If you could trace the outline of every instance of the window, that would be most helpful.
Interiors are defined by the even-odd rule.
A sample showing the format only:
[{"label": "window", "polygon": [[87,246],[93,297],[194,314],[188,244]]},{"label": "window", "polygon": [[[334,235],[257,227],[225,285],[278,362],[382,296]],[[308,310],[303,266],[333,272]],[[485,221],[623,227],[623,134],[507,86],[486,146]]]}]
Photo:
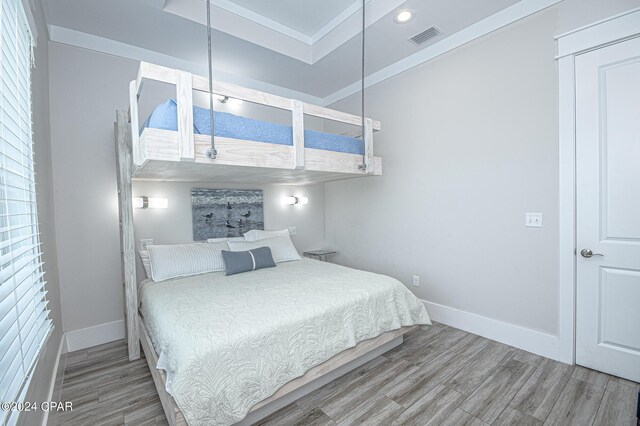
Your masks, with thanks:
[{"label": "window", "polygon": [[[35,190],[31,114],[31,88],[30,73],[32,62],[32,38],[21,0],[1,0],[0,13],[0,401],[20,401],[41,348],[52,328],[48,313],[39,241]],[[15,422],[14,416],[6,417],[12,413],[0,411],[0,424]]]}]

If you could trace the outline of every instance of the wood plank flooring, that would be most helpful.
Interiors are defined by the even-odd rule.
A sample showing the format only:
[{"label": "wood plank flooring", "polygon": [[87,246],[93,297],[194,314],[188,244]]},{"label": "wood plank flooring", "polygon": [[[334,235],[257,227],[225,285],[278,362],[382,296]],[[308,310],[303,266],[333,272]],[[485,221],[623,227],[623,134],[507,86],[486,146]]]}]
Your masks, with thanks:
[{"label": "wood plank flooring", "polygon": [[[275,413],[261,423],[266,426],[303,425],[446,425],[450,426],[525,425],[597,425],[628,426],[637,425],[636,412],[639,384],[578,366],[572,367],[493,341],[436,323],[433,327],[421,329],[406,335],[404,344],[317,390]],[[69,354],[62,389],[62,401],[73,401],[73,411],[60,415],[60,425],[163,425],[167,424],[145,360],[128,362],[125,341],[120,341]]]}]

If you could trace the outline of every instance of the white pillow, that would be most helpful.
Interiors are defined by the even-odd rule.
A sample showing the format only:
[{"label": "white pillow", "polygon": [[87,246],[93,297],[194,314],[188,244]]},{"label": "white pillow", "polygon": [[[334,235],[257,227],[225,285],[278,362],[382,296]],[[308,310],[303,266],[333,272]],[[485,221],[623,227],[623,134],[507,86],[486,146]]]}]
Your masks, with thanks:
[{"label": "white pillow", "polygon": [[151,271],[149,255],[148,251],[144,250],[139,250],[139,254],[145,271],[146,277],[149,278],[151,277]]},{"label": "white pillow", "polygon": [[282,236],[286,236],[289,237],[289,232],[287,228],[282,230],[273,231],[255,230],[251,230],[244,234],[244,239],[247,241],[254,241]]},{"label": "white pillow", "polygon": [[156,282],[167,280],[173,278],[189,276],[198,274],[225,270],[225,266],[221,251],[229,249],[227,242],[219,242],[217,243],[198,243],[175,245],[152,245],[148,246],[150,265],[151,279]]},{"label": "white pillow", "polygon": [[240,237],[230,237],[216,238],[212,238],[205,240],[209,243],[212,243],[232,241],[245,241],[244,235]]},{"label": "white pillow", "polygon": [[279,236],[277,237],[264,239],[256,241],[229,241],[228,245],[231,251],[245,251],[255,249],[261,247],[270,247],[274,261],[277,263],[302,259],[296,250],[289,236]]}]

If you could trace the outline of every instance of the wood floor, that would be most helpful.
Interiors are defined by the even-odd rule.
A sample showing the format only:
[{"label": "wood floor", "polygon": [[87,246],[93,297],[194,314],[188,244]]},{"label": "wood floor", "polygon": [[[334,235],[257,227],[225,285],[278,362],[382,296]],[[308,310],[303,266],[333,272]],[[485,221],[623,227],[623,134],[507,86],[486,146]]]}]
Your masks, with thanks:
[{"label": "wood floor", "polygon": [[[479,426],[484,425],[636,425],[636,406],[640,385],[578,366],[572,367],[440,324],[407,334],[404,344],[291,404],[263,421],[264,425],[457,425]],[[62,401],[73,401],[73,411],[60,416],[60,425],[154,425],[167,424],[145,360],[128,362],[125,341],[119,341],[68,355],[62,390]]]}]

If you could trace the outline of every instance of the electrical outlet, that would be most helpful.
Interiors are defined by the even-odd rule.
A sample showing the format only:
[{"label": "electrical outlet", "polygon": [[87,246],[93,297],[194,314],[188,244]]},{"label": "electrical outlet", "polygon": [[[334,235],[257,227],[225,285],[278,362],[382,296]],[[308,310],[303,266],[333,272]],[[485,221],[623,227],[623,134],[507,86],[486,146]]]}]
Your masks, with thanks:
[{"label": "electrical outlet", "polygon": [[525,216],[525,227],[543,227],[543,217],[542,213],[526,213]]},{"label": "electrical outlet", "polygon": [[148,245],[153,245],[154,240],[152,239],[141,239],[140,242],[140,248],[142,251],[146,251]]},{"label": "electrical outlet", "polygon": [[420,285],[420,277],[417,275],[413,275],[413,286],[415,287],[419,287]]},{"label": "electrical outlet", "polygon": [[289,230],[289,234],[292,236],[296,236],[297,234],[297,228],[295,227],[289,227],[288,230]]}]

